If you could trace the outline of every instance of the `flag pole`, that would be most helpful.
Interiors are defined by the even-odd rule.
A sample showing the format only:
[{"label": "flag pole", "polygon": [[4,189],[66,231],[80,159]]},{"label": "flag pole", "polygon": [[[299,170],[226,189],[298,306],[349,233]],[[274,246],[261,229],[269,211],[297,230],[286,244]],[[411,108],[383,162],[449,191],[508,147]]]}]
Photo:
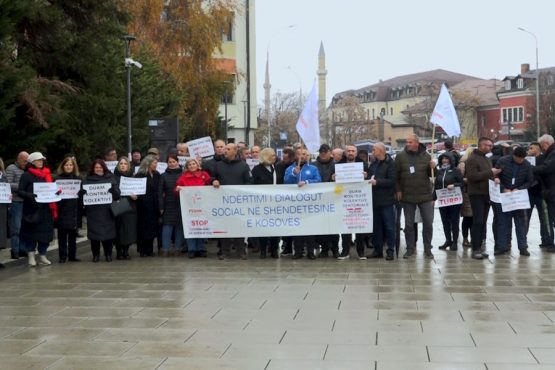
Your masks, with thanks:
[{"label": "flag pole", "polygon": [[[432,132],[431,153],[431,159],[433,160],[434,151],[435,143],[435,135],[436,125],[432,123],[433,127]],[[432,183],[435,184],[435,169],[433,168],[431,168],[432,179]]]}]

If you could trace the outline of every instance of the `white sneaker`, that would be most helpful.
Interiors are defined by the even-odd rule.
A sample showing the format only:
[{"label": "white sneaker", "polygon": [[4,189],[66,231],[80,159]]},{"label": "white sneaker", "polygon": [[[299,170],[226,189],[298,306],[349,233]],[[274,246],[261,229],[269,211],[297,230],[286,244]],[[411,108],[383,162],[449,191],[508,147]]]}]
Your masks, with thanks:
[{"label": "white sneaker", "polygon": [[36,265],[35,254],[34,250],[33,252],[29,252],[27,253],[28,257],[28,265],[31,267],[35,267]]},{"label": "white sneaker", "polygon": [[350,258],[350,255],[341,255],[336,258],[339,260],[345,260]]},{"label": "white sneaker", "polygon": [[42,265],[51,265],[51,262],[47,259],[45,255],[39,255],[39,263]]},{"label": "white sneaker", "polygon": [[367,260],[367,257],[365,256],[359,256],[358,259],[361,260]]}]

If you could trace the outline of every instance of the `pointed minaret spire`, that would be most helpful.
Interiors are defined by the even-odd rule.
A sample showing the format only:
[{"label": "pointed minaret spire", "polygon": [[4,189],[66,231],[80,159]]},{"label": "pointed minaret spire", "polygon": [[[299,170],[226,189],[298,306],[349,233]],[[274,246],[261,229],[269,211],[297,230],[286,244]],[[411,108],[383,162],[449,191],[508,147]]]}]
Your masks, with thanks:
[{"label": "pointed minaret spire", "polygon": [[270,101],[271,87],[269,73],[269,51],[267,51],[267,58],[265,74],[265,79],[263,87],[264,87],[265,95],[264,101],[265,111],[265,115],[268,123],[269,125],[270,117],[270,106],[271,102]]},{"label": "pointed minaret spire", "polygon": [[326,78],[327,72],[325,62],[325,53],[324,48],[322,40],[321,42],[318,54],[318,68],[317,72],[318,78],[318,106],[319,110],[320,122],[324,122],[326,126],[324,135],[323,136],[328,144],[330,141],[330,133],[328,125],[326,110]]}]

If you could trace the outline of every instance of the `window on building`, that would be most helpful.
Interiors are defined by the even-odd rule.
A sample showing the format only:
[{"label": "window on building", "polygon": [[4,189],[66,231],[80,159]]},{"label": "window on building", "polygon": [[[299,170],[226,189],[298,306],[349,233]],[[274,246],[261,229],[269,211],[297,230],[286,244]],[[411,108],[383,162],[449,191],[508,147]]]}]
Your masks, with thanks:
[{"label": "window on building", "polygon": [[503,122],[507,122],[508,120],[507,115],[507,111],[506,109],[502,109],[502,117],[503,115],[502,120]]},{"label": "window on building", "polygon": [[376,109],[372,108],[372,119],[375,119],[375,110]]},{"label": "window on building", "polygon": [[523,122],[524,120],[523,107],[519,107],[518,110],[518,120],[519,122]]},{"label": "window on building", "polygon": [[393,108],[390,108],[390,115],[393,115]]},{"label": "window on building", "polygon": [[511,90],[511,79],[510,81],[509,79],[505,81],[505,90]]},{"label": "window on building", "polygon": [[508,118],[507,122],[513,122],[513,120],[512,109],[508,109],[507,112],[508,112],[507,117]]},{"label": "window on building", "polygon": [[234,22],[234,16],[233,16],[223,33],[223,40],[229,42],[235,41],[234,40],[235,36],[233,30],[234,32],[234,26],[233,28]]},{"label": "window on building", "polygon": [[517,88],[522,89],[524,86],[522,77],[521,79],[520,77],[517,81]]}]

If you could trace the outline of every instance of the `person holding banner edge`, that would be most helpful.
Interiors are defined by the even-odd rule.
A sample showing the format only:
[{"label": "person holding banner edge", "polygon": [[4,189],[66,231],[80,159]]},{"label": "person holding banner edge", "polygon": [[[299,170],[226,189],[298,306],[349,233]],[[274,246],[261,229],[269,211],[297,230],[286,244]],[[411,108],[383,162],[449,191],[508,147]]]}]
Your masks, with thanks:
[{"label": "person holding banner edge", "polygon": [[[461,188],[463,184],[463,177],[461,171],[455,165],[456,160],[453,154],[449,152],[445,152],[439,156],[438,160],[439,164],[437,168],[434,187],[435,190],[442,189],[454,190],[456,187]],[[459,227],[459,220],[461,204],[454,204],[439,208],[441,219],[446,240],[443,245],[439,246],[438,249],[445,250],[448,248],[452,251],[456,251],[458,247]],[[434,199],[438,198],[434,191]]]}]

